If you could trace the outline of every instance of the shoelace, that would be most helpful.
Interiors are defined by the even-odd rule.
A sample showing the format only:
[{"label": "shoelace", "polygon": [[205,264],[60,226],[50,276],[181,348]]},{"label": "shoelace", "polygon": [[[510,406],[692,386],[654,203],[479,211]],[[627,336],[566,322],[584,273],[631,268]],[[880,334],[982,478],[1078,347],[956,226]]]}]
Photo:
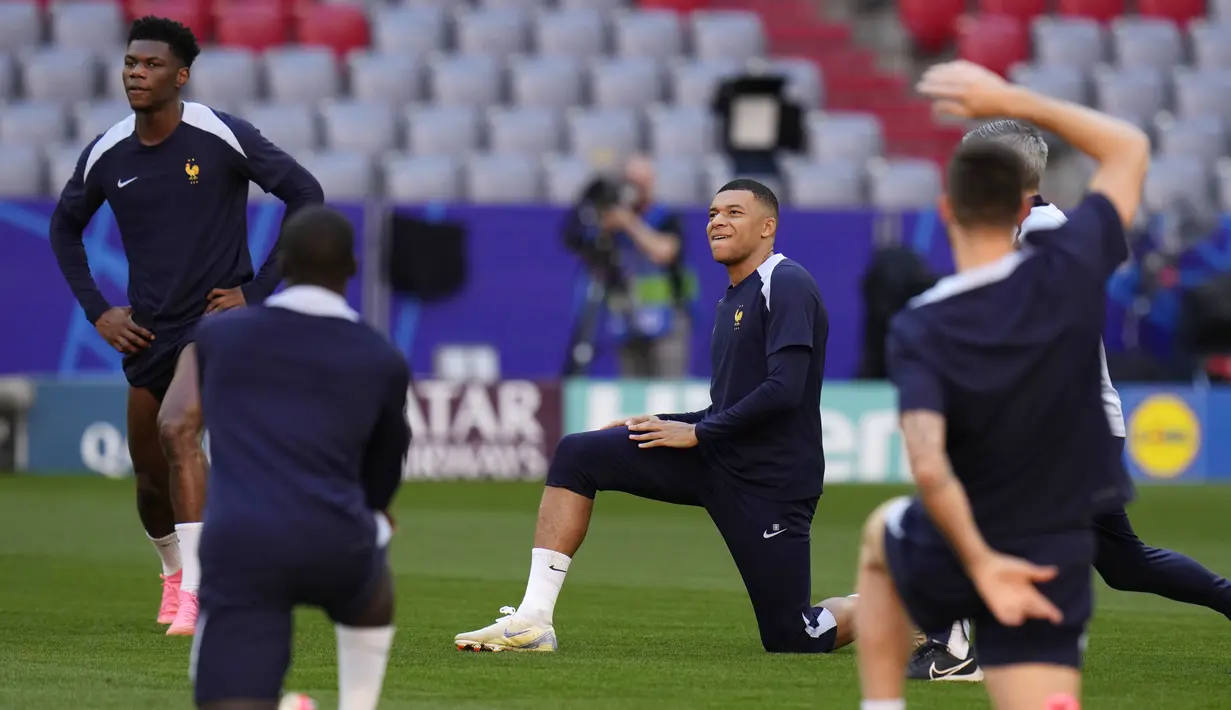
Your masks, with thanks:
[{"label": "shoelace", "polygon": [[516,608],[511,606],[504,606],[499,609],[499,611],[503,616],[495,620],[500,621],[516,613]]}]

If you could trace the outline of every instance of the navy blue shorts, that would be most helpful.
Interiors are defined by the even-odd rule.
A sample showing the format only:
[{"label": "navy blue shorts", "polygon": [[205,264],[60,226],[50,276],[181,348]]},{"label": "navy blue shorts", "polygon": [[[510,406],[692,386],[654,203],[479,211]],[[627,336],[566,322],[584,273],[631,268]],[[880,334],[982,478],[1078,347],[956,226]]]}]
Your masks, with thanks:
[{"label": "navy blue shorts", "polygon": [[723,538],[746,585],[765,650],[773,652],[812,653],[832,651],[837,625],[831,613],[811,604],[810,530],[818,498],[793,501],[770,500],[742,490],[723,473],[707,468],[698,449],[640,448],[630,438],[626,427],[568,435],[562,439],[557,447],[547,479],[547,486],[564,488],[593,499],[598,491],[618,491],[657,501],[705,508]]},{"label": "navy blue shorts", "polygon": [[179,357],[192,340],[185,334],[176,335],[168,334],[165,338],[157,337],[145,350],[123,357],[123,368],[130,387],[146,389],[161,403],[165,398],[174,377]]},{"label": "navy blue shorts", "polygon": [[386,571],[385,549],[374,545],[331,551],[319,548],[313,555],[283,555],[276,549],[245,550],[226,547],[208,539],[208,524],[201,543],[202,584],[199,592],[200,616],[194,640],[191,669],[197,704],[230,699],[278,700],[291,659],[292,611],[298,605],[321,607],[335,623],[350,625],[366,611]]},{"label": "navy blue shorts", "polygon": [[1060,572],[1053,580],[1038,587],[1059,608],[1065,619],[1058,625],[1033,619],[1016,628],[1002,625],[990,614],[956,556],[943,541],[918,500],[902,499],[887,512],[884,545],[887,565],[901,599],[913,622],[921,629],[949,629],[957,620],[970,619],[974,628],[974,642],[980,665],[991,667],[1031,663],[1043,663],[1082,668],[1087,628],[1093,609],[1092,567],[1095,549],[1094,533],[1087,530],[1035,536],[1028,539],[992,542],[997,550],[1040,564],[1057,566]]}]

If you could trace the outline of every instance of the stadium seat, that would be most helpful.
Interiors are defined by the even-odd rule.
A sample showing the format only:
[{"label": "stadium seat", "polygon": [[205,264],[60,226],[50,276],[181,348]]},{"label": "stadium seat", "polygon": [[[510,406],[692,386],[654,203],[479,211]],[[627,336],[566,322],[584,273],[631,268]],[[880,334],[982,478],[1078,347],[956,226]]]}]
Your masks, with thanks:
[{"label": "stadium seat", "polygon": [[966,0],[901,0],[898,4],[900,21],[916,47],[926,53],[934,53],[951,44],[956,35],[956,21],[966,8]]},{"label": "stadium seat", "polygon": [[1012,17],[1023,23],[1028,22],[1038,16],[1045,14],[1048,8],[1048,0],[979,0],[978,6],[981,13],[1003,15]]},{"label": "stadium seat", "polygon": [[959,57],[981,65],[1002,75],[1006,75],[1010,67],[1029,56],[1030,44],[1027,30],[1018,19],[1005,15],[982,15],[966,19],[960,24],[958,44]]},{"label": "stadium seat", "polygon": [[1150,212],[1161,212],[1173,209],[1177,203],[1185,201],[1199,210],[1208,210],[1213,207],[1210,170],[1202,159],[1183,156],[1157,156],[1151,162],[1143,190],[1143,207]]},{"label": "stadium seat", "polygon": [[1096,107],[1109,114],[1132,122],[1141,127],[1152,125],[1159,111],[1164,108],[1165,89],[1161,74],[1156,70],[1144,68],[1121,70],[1105,65],[1097,68],[1094,72]]},{"label": "stadium seat", "polygon": [[363,200],[371,198],[376,193],[375,174],[371,157],[363,153],[330,150],[322,152],[308,152],[296,157],[297,161],[313,175],[317,178],[322,187],[326,200]]},{"label": "stadium seat", "polygon": [[605,53],[607,48],[607,34],[603,16],[596,12],[579,10],[579,11],[547,13],[539,16],[533,24],[531,32],[536,53],[545,56],[560,56],[581,59],[599,56]]},{"label": "stadium seat", "polygon": [[560,147],[561,128],[559,114],[553,109],[540,106],[519,106],[515,107],[493,107],[486,112],[485,120],[489,151],[496,153],[506,153],[530,155],[540,155],[557,151]]},{"label": "stadium seat", "polygon": [[700,158],[715,150],[715,121],[712,113],[702,107],[688,106],[680,107],[658,103],[647,110],[648,143],[651,152],[656,156],[681,156],[693,158]]},{"label": "stadium seat", "polygon": [[250,50],[240,47],[209,47],[204,50],[194,63],[186,89],[189,97],[196,101],[210,105],[231,104],[255,99],[258,94],[259,65],[256,57]]},{"label": "stadium seat", "polygon": [[1224,123],[1220,117],[1208,115],[1179,118],[1165,114],[1157,120],[1156,127],[1158,155],[1162,157],[1186,157],[1199,159],[1209,167],[1213,168],[1213,161],[1226,153],[1226,131]]},{"label": "stadium seat", "polygon": [[868,159],[881,155],[884,149],[884,139],[881,121],[874,114],[854,112],[828,112],[814,111],[807,116],[806,126],[809,154],[819,162],[831,162],[865,164]]},{"label": "stadium seat", "polygon": [[1053,66],[1066,66],[1088,70],[1105,59],[1104,35],[1102,27],[1094,20],[1086,18],[1063,18],[1039,17],[1032,23],[1031,32],[1034,45],[1035,63]]},{"label": "stadium seat", "polygon": [[1142,67],[1169,70],[1183,60],[1183,45],[1180,30],[1173,21],[1166,18],[1118,18],[1111,23],[1111,33],[1113,52],[1119,66],[1126,69]]},{"label": "stadium seat", "polygon": [[1190,24],[1188,31],[1193,50],[1193,63],[1197,68],[1212,69],[1231,69],[1231,24],[1199,20]]},{"label": "stadium seat", "polygon": [[1165,18],[1178,22],[1185,22],[1206,16],[1206,0],[1137,0],[1137,11],[1139,15]]},{"label": "stadium seat", "polygon": [[8,104],[0,108],[0,144],[25,144],[33,146],[61,142],[67,137],[65,112],[62,106],[57,103],[34,101],[23,101]]},{"label": "stadium seat", "polygon": [[266,51],[263,57],[269,95],[275,101],[297,103],[314,103],[334,96],[338,92],[340,80],[338,63],[332,51],[323,47],[301,47],[290,45],[272,48]]},{"label": "stadium seat", "polygon": [[126,34],[127,24],[121,5],[107,2],[88,2],[84,3],[57,3],[49,6],[50,40],[58,46],[80,50],[103,51],[112,51],[123,45]]},{"label": "stadium seat", "polygon": [[844,209],[861,206],[865,201],[862,163],[847,163],[837,161],[826,163],[807,163],[794,166],[786,171],[788,201],[793,207],[819,209]]},{"label": "stadium seat", "polygon": [[521,204],[538,202],[541,196],[541,167],[535,158],[518,154],[483,154],[469,156],[463,172],[463,194],[468,201],[477,204]]},{"label": "stadium seat", "polygon": [[[626,0],[558,0],[559,6],[563,9],[591,9],[607,11],[615,11],[620,9],[626,4]],[[643,0],[639,4],[644,5],[647,3]]]},{"label": "stadium seat", "polygon": [[715,153],[706,157],[702,163],[702,186],[705,194],[713,195],[724,185],[736,177],[731,160],[726,154]]},{"label": "stadium seat", "polygon": [[1215,117],[1224,122],[1231,122],[1231,69],[1190,69],[1186,67],[1177,67],[1173,74],[1173,82],[1175,90],[1176,115],[1182,118],[1195,118],[1205,116]]},{"label": "stadium seat", "polygon": [[18,54],[26,99],[72,104],[95,96],[99,81],[98,68],[95,56],[92,52],[83,49],[50,45]]},{"label": "stadium seat", "polygon": [[372,102],[334,99],[323,102],[320,108],[325,146],[330,150],[360,153],[373,155],[398,149],[398,119],[394,107],[384,102]]},{"label": "stadium seat", "polygon": [[241,106],[240,115],[255,126],[266,138],[294,157],[315,149],[319,143],[319,133],[315,111],[305,105],[292,103],[251,102]]},{"label": "stadium seat", "polygon": [[1219,205],[1224,213],[1231,213],[1231,158],[1224,157],[1218,160],[1215,171],[1217,188],[1218,200]]},{"label": "stadium seat", "polygon": [[84,102],[77,105],[73,111],[76,141],[83,146],[109,129],[114,125],[134,113],[126,101],[103,101],[99,102]]},{"label": "stadium seat", "polygon": [[576,62],[563,57],[552,57],[532,56],[515,58],[510,63],[510,86],[512,102],[519,105],[548,107],[561,110],[580,104],[583,96],[581,69]]},{"label": "stadium seat", "polygon": [[0,53],[38,46],[41,36],[41,16],[37,5],[20,2],[0,2]]},{"label": "stadium seat", "polygon": [[681,206],[694,206],[704,199],[700,190],[701,180],[698,158],[676,155],[674,156],[659,156],[654,159],[654,182],[653,195],[656,202],[668,205]]},{"label": "stadium seat", "polygon": [[486,55],[470,55],[466,56],[444,56],[433,58],[429,65],[428,77],[431,95],[436,102],[446,106],[467,106],[481,108],[500,102],[501,84],[500,67],[496,58]]},{"label": "stadium seat", "polygon": [[341,4],[309,4],[301,7],[297,22],[296,36],[300,45],[328,47],[340,56],[344,56],[352,50],[369,46],[370,41],[367,17],[362,8]]},{"label": "stadium seat", "polygon": [[[34,197],[46,193],[44,163],[39,147],[35,143],[13,145],[0,143],[0,195],[8,197]],[[60,184],[52,189],[58,192],[64,183]]]},{"label": "stadium seat", "polygon": [[933,208],[941,192],[942,181],[939,169],[935,163],[929,160],[905,159],[891,160],[878,158],[870,161],[869,168],[871,204],[879,208],[890,211],[900,211]]},{"label": "stadium seat", "polygon": [[722,81],[739,73],[740,65],[733,61],[719,59],[699,61],[680,59],[668,66],[668,81],[671,94],[675,104],[683,106],[700,106],[709,107],[713,100],[716,89]]},{"label": "stadium seat", "polygon": [[527,45],[525,16],[519,12],[508,10],[465,12],[456,16],[456,29],[457,51],[463,55],[492,55],[504,57],[525,52]]},{"label": "stadium seat", "polygon": [[1011,68],[1009,74],[1010,80],[1042,94],[1055,98],[1082,104],[1087,102],[1089,94],[1086,77],[1080,69],[1062,65],[1033,65],[1022,63]]},{"label": "stadium seat", "polygon": [[416,203],[458,200],[461,196],[457,161],[449,155],[393,155],[384,158],[382,168],[387,197],[397,202]]},{"label": "stadium seat", "polygon": [[639,122],[636,113],[627,109],[611,108],[590,110],[575,108],[566,113],[566,129],[569,145],[572,151],[599,165],[608,162],[617,163],[637,152],[641,147]]},{"label": "stadium seat", "polygon": [[594,171],[589,162],[582,157],[570,154],[550,154],[543,157],[544,192],[548,202],[557,205],[571,205],[577,200],[584,188],[594,176]]},{"label": "stadium seat", "polygon": [[619,15],[614,19],[614,50],[617,55],[646,57],[664,60],[673,58],[683,53],[683,30],[677,13],[663,10],[637,11]]},{"label": "stadium seat", "polygon": [[230,6],[216,16],[216,27],[215,40],[219,45],[246,48],[258,52],[283,45],[287,38],[287,30],[284,16],[277,12],[264,8],[251,8],[245,9],[240,6]]},{"label": "stadium seat", "polygon": [[477,0],[477,6],[482,9],[487,10],[510,10],[522,13],[527,14],[535,10],[541,9],[548,4],[545,0]]},{"label": "stadium seat", "polygon": [[591,94],[594,106],[605,107],[642,108],[662,98],[662,83],[659,68],[655,60],[647,58],[624,57],[597,61],[590,68],[590,80]]},{"label": "stadium seat", "polygon": [[1210,0],[1209,6],[1208,16],[1219,21],[1227,21],[1231,20],[1231,0]]},{"label": "stadium seat", "polygon": [[691,17],[691,33],[693,52],[698,59],[726,59],[741,62],[764,55],[765,35],[760,17],[756,13],[740,11],[705,10],[694,12]]},{"label": "stadium seat", "polygon": [[772,72],[779,72],[787,76],[786,97],[798,102],[804,109],[821,107],[824,102],[824,84],[822,75],[816,63],[812,59],[791,57],[776,57],[769,61],[768,70]]},{"label": "stadium seat", "polygon": [[214,33],[214,20],[209,0],[129,0],[126,6],[128,18],[133,19],[149,15],[164,17],[177,21],[187,26],[201,39],[212,37]]},{"label": "stadium seat", "polygon": [[383,103],[398,106],[420,100],[423,95],[422,66],[411,54],[363,50],[357,50],[348,54],[347,61],[351,96],[358,100]]},{"label": "stadium seat", "polygon": [[405,113],[408,152],[415,155],[450,155],[467,153],[479,148],[479,123],[477,111],[474,107],[434,105],[429,105],[408,108]]},{"label": "stadium seat", "polygon": [[45,173],[49,189],[49,194],[58,196],[71,178],[74,173],[84,147],[74,143],[55,143],[45,146],[42,151],[45,162]]},{"label": "stadium seat", "polygon": [[414,5],[409,6],[379,6],[373,9],[373,17],[371,23],[372,48],[383,53],[404,53],[421,56],[443,50],[447,35],[444,11],[439,7]]},{"label": "stadium seat", "polygon": [[1057,0],[1056,5],[1057,11],[1060,15],[1089,18],[1101,22],[1107,22],[1117,17],[1124,15],[1126,11],[1125,0]]}]

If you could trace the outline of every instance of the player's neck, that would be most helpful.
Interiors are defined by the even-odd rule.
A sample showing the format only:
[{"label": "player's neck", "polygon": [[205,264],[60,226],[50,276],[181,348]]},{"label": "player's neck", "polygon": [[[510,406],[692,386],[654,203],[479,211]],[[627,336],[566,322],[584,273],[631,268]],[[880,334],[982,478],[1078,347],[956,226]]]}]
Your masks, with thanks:
[{"label": "player's neck", "polygon": [[976,268],[999,260],[1014,250],[1013,234],[1001,229],[967,231],[963,234],[963,238],[952,243],[955,266],[958,272]]},{"label": "player's neck", "polygon": [[766,253],[755,253],[751,255],[746,259],[736,264],[727,265],[728,274],[731,286],[737,285],[749,276],[774,253],[773,248],[771,247]]},{"label": "player's neck", "polygon": [[148,146],[157,145],[166,140],[175,130],[182,120],[183,104],[177,99],[159,108],[149,111],[140,111],[136,112],[135,130],[139,141],[143,144]]}]

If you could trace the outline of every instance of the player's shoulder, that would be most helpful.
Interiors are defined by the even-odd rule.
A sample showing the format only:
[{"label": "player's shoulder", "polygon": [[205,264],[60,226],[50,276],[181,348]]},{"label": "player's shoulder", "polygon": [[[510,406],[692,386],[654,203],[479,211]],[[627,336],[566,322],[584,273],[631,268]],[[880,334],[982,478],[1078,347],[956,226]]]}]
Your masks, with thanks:
[{"label": "player's shoulder", "polygon": [[777,299],[805,297],[814,295],[819,298],[819,287],[810,273],[799,263],[781,254],[774,254],[759,266],[756,273],[761,282],[761,292],[765,299],[767,307],[772,308],[772,302]]},{"label": "player's shoulder", "polygon": [[1056,229],[1066,223],[1068,219],[1064,212],[1054,205],[1045,203],[1033,207],[1025,220],[1021,223],[1020,232],[1021,237],[1034,232]]},{"label": "player's shoulder", "polygon": [[[1105,195],[1095,192],[1087,194],[1077,207],[1066,214],[1048,204],[1049,211],[1044,212],[1041,208],[1035,208],[1022,226],[1023,242],[1038,247],[1045,247],[1073,233],[1107,230],[1122,231],[1123,225],[1118,212],[1115,207]],[[1031,224],[1035,217],[1039,212],[1037,221]]]},{"label": "player's shoulder", "polygon": [[222,142],[241,155],[245,154],[244,144],[257,129],[249,122],[239,117],[213,108],[201,103],[185,101],[181,122]]},{"label": "player's shoulder", "polygon": [[130,115],[114,124],[87,144],[82,151],[79,158],[83,179],[87,178],[95,166],[106,156],[132,136],[135,130],[135,113]]},{"label": "player's shoulder", "polygon": [[906,313],[914,313],[913,319],[924,321],[961,305],[964,300],[979,291],[1006,281],[1016,273],[1021,265],[1033,255],[1029,248],[1011,252],[993,262],[941,278],[934,286],[908,301]]}]

